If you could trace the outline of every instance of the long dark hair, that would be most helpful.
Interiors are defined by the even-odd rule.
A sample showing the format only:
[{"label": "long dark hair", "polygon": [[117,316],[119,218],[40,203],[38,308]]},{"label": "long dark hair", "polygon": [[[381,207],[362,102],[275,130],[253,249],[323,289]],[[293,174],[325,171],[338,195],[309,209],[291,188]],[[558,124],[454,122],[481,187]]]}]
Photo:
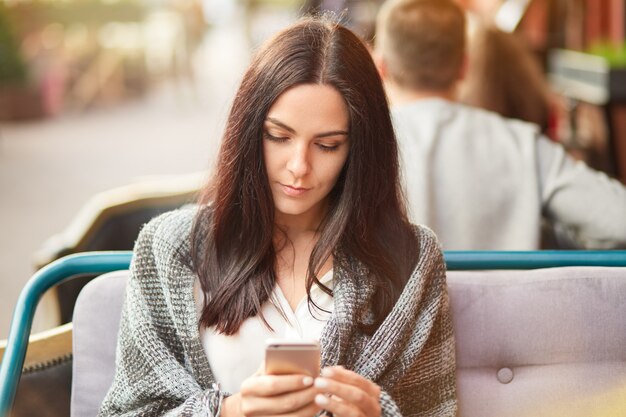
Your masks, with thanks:
[{"label": "long dark hair", "polygon": [[308,295],[324,262],[338,251],[349,259],[360,261],[367,269],[377,288],[373,325],[361,327],[369,334],[382,321],[397,299],[416,261],[417,243],[407,219],[399,184],[397,146],[382,83],[365,45],[351,32],[327,16],[303,19],[274,36],[255,55],[236,95],[229,115],[214,177],[200,199],[200,208],[192,232],[192,251],[193,263],[205,294],[205,305],[199,322],[227,335],[235,334],[245,319],[260,314],[262,304],[269,299],[275,285],[274,206],[262,154],[263,124],[272,104],[286,89],[303,84],[322,84],[334,87],[343,97],[349,110],[349,155],[330,197],[329,209],[318,230],[319,238],[311,254],[306,285]]},{"label": "long dark hair", "polygon": [[506,117],[524,120],[539,125],[544,132],[548,130],[550,120],[551,106],[550,88],[537,58],[519,36],[514,33],[504,32],[494,26],[484,26],[478,28],[471,37],[469,52],[469,67],[459,97],[462,102],[496,112]]}]

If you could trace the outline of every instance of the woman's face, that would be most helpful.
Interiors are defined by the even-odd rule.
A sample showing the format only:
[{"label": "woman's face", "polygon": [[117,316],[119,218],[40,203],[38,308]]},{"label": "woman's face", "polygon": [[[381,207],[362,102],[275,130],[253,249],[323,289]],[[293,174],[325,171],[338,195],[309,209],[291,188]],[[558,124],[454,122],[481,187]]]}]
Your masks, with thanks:
[{"label": "woman's face", "polygon": [[345,163],[349,149],[348,137],[349,121],[348,109],[341,94],[331,86],[316,84],[304,84],[293,87],[281,94],[271,107],[264,124],[263,143],[264,160],[275,207],[277,223],[308,228],[316,228],[325,212],[328,195],[334,186]]}]

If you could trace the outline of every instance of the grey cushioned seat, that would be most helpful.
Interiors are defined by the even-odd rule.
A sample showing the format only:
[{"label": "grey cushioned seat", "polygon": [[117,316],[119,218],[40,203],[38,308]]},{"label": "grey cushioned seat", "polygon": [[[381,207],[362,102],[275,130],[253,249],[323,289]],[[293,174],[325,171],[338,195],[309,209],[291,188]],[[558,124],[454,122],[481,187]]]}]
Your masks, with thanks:
[{"label": "grey cushioned seat", "polygon": [[[523,271],[452,271],[447,274],[453,318],[457,341],[457,371],[460,417],[611,417],[626,416],[626,268],[571,267]],[[104,275],[91,282],[81,293],[76,306],[74,322],[74,377],[72,403],[72,416],[94,416],[113,378],[116,335],[128,270]]]},{"label": "grey cushioned seat", "polygon": [[460,416],[493,417],[609,417],[626,416],[626,268],[569,267],[524,271],[454,271],[447,273],[457,345],[457,373]]},{"label": "grey cushioned seat", "polygon": [[95,416],[102,401],[113,379],[115,367],[115,355],[118,330],[126,283],[129,271],[114,271],[103,275],[88,283],[80,293],[76,303],[73,320],[74,325],[73,338],[73,372],[71,407],[71,415],[80,417]]}]

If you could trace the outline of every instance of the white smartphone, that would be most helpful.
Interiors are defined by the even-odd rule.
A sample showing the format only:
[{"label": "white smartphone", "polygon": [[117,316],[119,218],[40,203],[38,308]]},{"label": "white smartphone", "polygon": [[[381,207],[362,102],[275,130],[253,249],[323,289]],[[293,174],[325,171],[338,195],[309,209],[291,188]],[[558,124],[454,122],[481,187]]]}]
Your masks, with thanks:
[{"label": "white smartphone", "polygon": [[320,370],[320,347],[319,342],[310,340],[272,339],[268,339],[266,347],[265,364],[265,370],[267,374],[272,374],[276,375],[283,374],[304,374],[313,377],[319,376]]}]

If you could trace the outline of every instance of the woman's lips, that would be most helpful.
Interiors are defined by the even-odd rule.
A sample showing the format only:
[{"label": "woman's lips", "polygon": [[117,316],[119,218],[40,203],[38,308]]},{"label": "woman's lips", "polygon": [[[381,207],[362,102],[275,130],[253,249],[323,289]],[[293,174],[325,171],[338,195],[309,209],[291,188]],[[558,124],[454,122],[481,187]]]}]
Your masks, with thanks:
[{"label": "woman's lips", "polygon": [[311,188],[295,187],[291,186],[282,184],[280,184],[283,189],[283,191],[286,195],[296,197],[296,196],[300,196],[308,191]]}]

